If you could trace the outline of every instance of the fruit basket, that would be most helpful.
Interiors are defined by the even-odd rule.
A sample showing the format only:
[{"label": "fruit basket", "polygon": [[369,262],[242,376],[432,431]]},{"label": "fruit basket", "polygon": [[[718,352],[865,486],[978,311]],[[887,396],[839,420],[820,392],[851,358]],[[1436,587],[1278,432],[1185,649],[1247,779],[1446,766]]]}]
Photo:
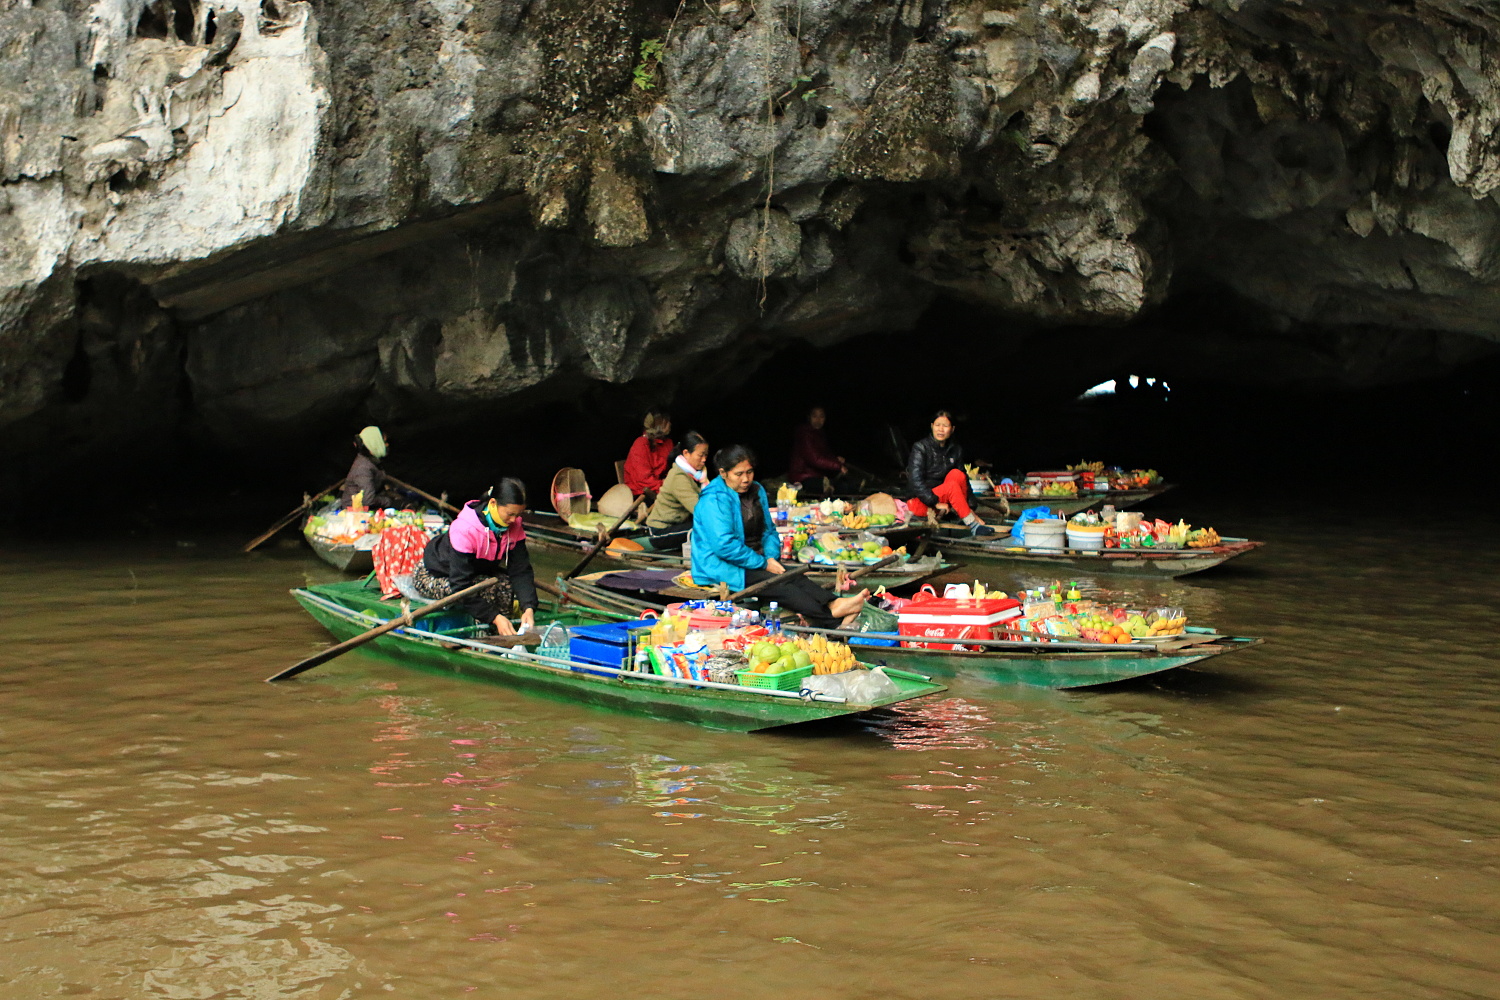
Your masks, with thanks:
[{"label": "fruit basket", "polygon": [[814,668],[811,665],[773,673],[750,670],[737,670],[736,674],[742,686],[765,688],[777,690],[798,690],[801,686],[801,681],[812,674]]}]

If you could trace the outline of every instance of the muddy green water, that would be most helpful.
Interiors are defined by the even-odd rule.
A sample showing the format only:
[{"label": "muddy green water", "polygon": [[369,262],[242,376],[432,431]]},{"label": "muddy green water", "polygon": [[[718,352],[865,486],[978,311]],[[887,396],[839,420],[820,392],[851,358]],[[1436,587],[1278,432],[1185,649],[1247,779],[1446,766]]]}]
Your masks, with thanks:
[{"label": "muddy green water", "polygon": [[1049,693],[959,679],[945,696],[853,723],[745,736],[594,712],[350,655],[284,686],[260,681],[325,641],[285,591],[333,575],[302,548],[242,558],[226,540],[73,548],[7,543],[0,569],[0,997],[221,998],[701,997],[780,998],[1423,998],[1500,996],[1500,824],[1496,641],[1500,638],[1492,521],[1413,528],[1398,516],[1345,519],[1331,535],[1300,517],[1243,516],[1218,526],[1274,543],[1230,568],[1173,583],[1098,582],[1136,599],[1182,602],[1197,620],[1271,640],[1266,646],[1148,681],[1085,692]]}]

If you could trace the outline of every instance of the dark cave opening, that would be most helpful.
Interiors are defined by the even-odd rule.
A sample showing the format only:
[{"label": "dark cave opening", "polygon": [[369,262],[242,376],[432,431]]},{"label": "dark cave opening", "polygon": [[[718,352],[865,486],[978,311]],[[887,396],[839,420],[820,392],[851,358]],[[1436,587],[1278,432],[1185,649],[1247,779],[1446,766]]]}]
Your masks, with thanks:
[{"label": "dark cave opening", "polygon": [[[908,444],[924,433],[933,410],[955,410],[967,454],[1006,474],[1088,460],[1156,469],[1203,492],[1251,490],[1269,504],[1279,489],[1327,490],[1353,482],[1422,488],[1444,468],[1487,467],[1494,458],[1500,421],[1500,349],[1461,365],[1341,385],[1325,377],[1297,377],[1271,338],[1220,353],[1193,346],[1209,322],[1223,319],[1222,296],[1177,297],[1148,319],[1116,328],[1045,328],[1012,323],[961,302],[940,298],[911,330],[865,335],[826,348],[784,341],[753,372],[708,379],[681,376],[621,385],[575,381],[565,390],[545,386],[496,403],[383,421],[354,408],[338,419],[225,439],[186,419],[171,442],[153,436],[79,466],[91,477],[110,466],[127,501],[158,505],[161,490],[215,497],[214,509],[254,520],[345,471],[352,433],[367,422],[381,422],[391,441],[390,470],[430,490],[466,496],[500,475],[519,475],[536,491],[563,465],[583,467],[596,494],[614,483],[613,462],[625,455],[646,409],[660,405],[672,412],[675,437],[696,429],[716,447],[741,442],[757,450],[766,477],[784,473],[792,431],[814,404],[827,408],[829,440],[854,463],[880,475],[900,475],[895,440]],[[63,394],[75,402],[89,393],[90,361],[80,351],[68,365]],[[1222,335],[1247,341],[1257,324],[1223,323]],[[1088,388],[1113,379],[1121,391],[1080,400]],[[1308,338],[1305,331],[1285,340],[1287,348]],[[1261,355],[1262,370],[1244,360]]]},{"label": "dark cave opening", "polygon": [[81,338],[63,371],[60,383],[63,399],[69,403],[79,403],[87,399],[93,380],[92,363]]}]

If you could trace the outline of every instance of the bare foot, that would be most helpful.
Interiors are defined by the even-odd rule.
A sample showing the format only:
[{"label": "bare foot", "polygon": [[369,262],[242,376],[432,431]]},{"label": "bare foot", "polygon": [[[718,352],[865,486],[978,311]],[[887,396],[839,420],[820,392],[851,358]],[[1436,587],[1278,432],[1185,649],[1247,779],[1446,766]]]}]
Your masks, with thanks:
[{"label": "bare foot", "polygon": [[833,617],[842,619],[855,614],[862,608],[871,592],[866,588],[857,593],[835,600],[829,604],[829,614]]}]

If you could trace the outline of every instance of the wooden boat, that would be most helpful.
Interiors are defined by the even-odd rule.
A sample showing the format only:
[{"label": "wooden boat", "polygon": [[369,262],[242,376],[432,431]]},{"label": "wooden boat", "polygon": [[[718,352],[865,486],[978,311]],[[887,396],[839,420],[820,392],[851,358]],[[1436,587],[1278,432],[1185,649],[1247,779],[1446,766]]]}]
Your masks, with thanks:
[{"label": "wooden boat", "polygon": [[[990,641],[981,652],[958,652],[896,646],[874,646],[860,653],[862,660],[891,667],[952,676],[978,677],[1003,682],[1058,689],[1088,687],[1146,676],[1261,644],[1263,639],[1222,635],[1209,629],[1190,628],[1181,636],[1165,642],[1122,645],[1027,639]],[[558,582],[570,601],[596,608],[634,616],[660,605],[643,595],[614,591],[586,578]],[[788,626],[790,632],[867,640],[873,637],[865,634]]]},{"label": "wooden boat", "polygon": [[[946,561],[938,554],[921,558],[915,558],[901,565],[882,568],[860,578],[861,586],[894,588],[915,585],[959,567],[959,563]],[[595,536],[575,531],[563,532],[554,524],[544,520],[539,524],[532,522],[532,512],[527,513],[526,528],[528,545],[536,544],[544,548],[581,554],[585,547],[593,542]],[[659,552],[650,550],[612,549],[604,552],[611,560],[642,568],[661,569],[681,573],[690,565],[677,550]],[[823,586],[832,587],[837,577],[838,567],[816,567],[806,575]],[[852,563],[846,568],[852,572],[860,567]]]},{"label": "wooden boat", "polygon": [[317,555],[331,566],[345,573],[364,575],[374,570],[372,550],[360,549],[353,545],[327,542],[304,529],[304,538]]},{"label": "wooden boat", "polygon": [[[491,645],[473,636],[473,625],[445,628],[441,625],[468,618],[444,615],[420,619],[416,626],[395,629],[361,648],[389,660],[432,672],[457,674],[499,683],[535,694],[592,707],[663,719],[690,722],[710,728],[746,732],[859,713],[941,692],[946,688],[919,674],[896,669],[886,672],[898,689],[898,696],[877,703],[857,704],[819,694],[780,691],[657,676],[551,658],[522,648]],[[378,592],[351,581],[292,590],[297,602],[338,640],[347,640],[402,612],[397,604],[380,600]],[[632,617],[577,608],[562,610],[554,608],[537,614],[539,628],[556,621],[566,626],[616,621]]]},{"label": "wooden boat", "polygon": [[[373,571],[373,544],[367,547],[355,544],[333,542],[317,534],[313,527],[314,518],[325,515],[332,511],[335,503],[331,502],[309,514],[303,522],[301,530],[305,541],[321,559],[340,571],[354,575],[367,575]],[[428,514],[436,514],[441,512],[429,509]],[[373,538],[366,536],[364,540],[373,543]]]},{"label": "wooden boat", "polygon": [[[1083,492],[1075,496],[1051,497],[1034,497],[1008,496],[1004,498],[1011,514],[1018,514],[1028,509],[1045,506],[1064,517],[1108,504],[1120,510],[1132,509],[1173,488],[1175,484],[1160,483],[1154,486],[1138,489]],[[981,494],[976,496],[976,505],[987,510],[1002,510],[1001,496],[994,494]]]},{"label": "wooden boat", "polygon": [[[597,537],[595,532],[572,527],[560,516],[542,511],[528,510],[522,516],[529,545],[560,550],[578,551]],[[644,528],[635,528],[617,532],[617,537],[637,539],[647,534]]]},{"label": "wooden boat", "polygon": [[[1263,542],[1239,538],[1224,538],[1221,545],[1197,549],[1107,549],[1099,551],[1026,547],[1015,544],[1011,535],[1004,534],[983,538],[961,536],[940,539],[940,543],[945,550],[968,561],[989,564],[1003,564],[1019,569],[1061,570],[1066,574],[1107,574],[1173,578],[1207,570],[1262,546]],[[996,531],[1009,531],[1008,525],[999,525]]]},{"label": "wooden boat", "polygon": [[1052,497],[1028,497],[1010,496],[1002,498],[994,493],[975,496],[975,506],[979,508],[982,515],[1007,509],[1013,516],[1031,508],[1046,507],[1063,516],[1070,516],[1103,502],[1095,499],[1091,493],[1078,496]]}]

